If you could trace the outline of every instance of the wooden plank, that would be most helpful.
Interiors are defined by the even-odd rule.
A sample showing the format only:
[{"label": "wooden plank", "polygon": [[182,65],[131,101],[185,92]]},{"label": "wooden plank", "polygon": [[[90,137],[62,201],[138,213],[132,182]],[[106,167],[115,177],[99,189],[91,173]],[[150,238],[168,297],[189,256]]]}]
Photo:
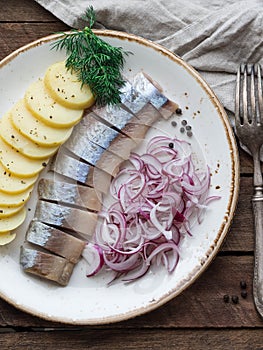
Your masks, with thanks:
[{"label": "wooden plank", "polygon": [[242,177],[240,180],[240,193],[237,207],[230,231],[227,235],[225,242],[222,247],[221,251],[233,251],[252,252],[254,247],[253,222],[251,200],[253,192],[252,179],[251,177]]},{"label": "wooden plank", "polygon": [[68,331],[34,332],[5,333],[0,336],[0,346],[1,350],[32,349],[43,350],[47,349],[52,350],[62,349],[60,350],[73,349],[84,350],[88,349],[93,350],[97,349],[118,350],[126,349],[131,350],[143,350],[147,349],[162,350],[188,350],[192,349],[197,350],[211,349],[224,350],[234,350],[262,349],[263,339],[263,333],[261,329],[241,330],[242,329],[228,330],[171,330],[169,329],[164,332],[159,332],[154,329],[150,330],[142,329],[123,329],[120,335],[120,331],[115,329],[104,329],[102,330],[94,329],[83,331]]},{"label": "wooden plank", "polygon": [[1,1],[0,22],[34,22],[38,21],[39,22],[43,22],[58,21],[56,17],[52,15],[49,11],[46,10],[36,2],[33,0],[25,0],[21,1],[17,0],[9,0],[7,1]]},{"label": "wooden plank", "polygon": [[[253,257],[247,256],[218,256],[208,269],[193,285],[172,301],[160,308],[152,312],[137,319],[130,320],[129,324],[138,325],[138,321],[143,326],[151,326],[172,327],[176,328],[181,327],[236,327],[240,326],[245,327],[263,327],[263,322],[256,311],[254,306],[252,294]],[[247,284],[247,298],[243,299],[240,295],[241,291],[240,284],[240,280],[245,280]],[[231,300],[232,296],[238,296],[239,300],[238,304],[234,304]],[[229,295],[230,299],[228,303],[224,302],[224,295]]]},{"label": "wooden plank", "polygon": [[[126,321],[111,325],[101,326],[102,329],[109,328],[128,328],[132,327],[137,328],[181,328],[194,327],[198,328],[211,327],[221,328],[228,327],[263,327],[263,322],[257,313],[254,306],[252,294],[253,256],[218,256],[207,270],[192,286],[187,289],[180,295],[161,307],[147,314]],[[63,325],[42,320],[17,310],[2,300],[0,302],[0,326],[11,327],[62,327]],[[245,280],[247,284],[247,298],[243,299],[240,295],[241,291],[240,284],[240,280]],[[231,300],[232,295],[238,296],[239,300],[238,304],[234,304]],[[223,298],[226,294],[230,296],[230,300],[228,303],[224,302]],[[69,329],[73,326],[64,326]],[[93,327],[87,327],[84,329],[95,328]]]},{"label": "wooden plank", "polygon": [[48,35],[58,32],[68,30],[67,26],[61,22],[53,23],[40,23],[42,24],[34,23],[27,24],[21,23],[10,23],[0,24],[0,45],[1,49],[0,54],[0,60],[15,50],[33,41],[41,38]]},{"label": "wooden plank", "polygon": [[[253,171],[253,164],[252,157],[246,152],[243,149],[239,148],[240,164],[240,171],[242,175],[251,175],[252,177]],[[262,162],[261,166],[262,172],[263,170],[263,164]]]}]

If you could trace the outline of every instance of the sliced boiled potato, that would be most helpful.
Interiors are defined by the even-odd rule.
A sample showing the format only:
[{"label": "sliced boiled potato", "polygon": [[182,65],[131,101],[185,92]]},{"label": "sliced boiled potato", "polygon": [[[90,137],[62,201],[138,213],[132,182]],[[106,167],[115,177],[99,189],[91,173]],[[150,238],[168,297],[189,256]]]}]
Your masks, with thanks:
[{"label": "sliced boiled potato", "polygon": [[1,161],[0,163],[0,191],[7,193],[13,194],[17,194],[25,191],[30,187],[37,181],[38,177],[38,175],[34,175],[33,177],[29,177],[25,178],[26,177],[19,177],[15,176],[8,171],[3,167]]},{"label": "sliced boiled potato", "polygon": [[69,108],[76,109],[84,109],[90,107],[95,101],[94,97],[88,85],[82,85],[77,76],[75,73],[65,67],[65,63],[63,60],[62,62],[58,62],[50,66],[47,70],[44,77],[44,82],[50,94],[56,101]]},{"label": "sliced boiled potato", "polygon": [[0,161],[5,169],[15,176],[22,177],[32,177],[36,175],[47,165],[48,159],[42,160],[31,159],[26,157],[4,142],[0,136]]},{"label": "sliced boiled potato", "polygon": [[37,159],[42,159],[47,158],[53,155],[57,151],[58,147],[45,147],[37,145],[37,144],[21,134],[13,125],[11,119],[11,114],[7,112],[0,121],[0,135],[4,141],[24,155],[30,158]]},{"label": "sliced boiled potato", "polygon": [[18,212],[18,211],[22,209],[24,204],[20,205],[22,206],[12,207],[1,207],[0,205],[0,218],[3,218],[11,216]]},{"label": "sliced boiled potato", "polygon": [[81,118],[83,113],[83,109],[70,109],[62,105],[53,99],[50,95],[45,87],[43,80],[40,79],[33,83],[32,83],[26,92],[25,97],[25,102],[27,107],[36,118],[40,120],[47,125],[57,128],[64,128],[74,126]]},{"label": "sliced boiled potato", "polygon": [[12,242],[16,237],[16,234],[14,232],[6,231],[5,232],[1,232],[0,235],[0,246],[3,246],[7,244]]},{"label": "sliced boiled potato", "polygon": [[72,132],[72,128],[66,128],[56,129],[52,127],[48,126],[34,117],[31,112],[27,109],[25,105],[24,100],[20,100],[11,110],[12,123],[17,130],[23,135],[39,145],[46,147],[55,147],[60,145],[68,139]]},{"label": "sliced boiled potato", "polygon": [[[2,192],[0,192],[0,209],[3,207],[11,207],[11,208],[20,206],[24,204],[28,201],[29,198],[33,188],[31,187],[25,191],[21,193],[17,194],[9,194]],[[1,214],[1,210],[0,212]]]},{"label": "sliced boiled potato", "polygon": [[26,210],[24,206],[22,209],[13,215],[9,217],[5,218],[0,218],[0,234],[2,233],[6,233],[7,231],[11,231],[15,229],[23,223],[26,217]]}]

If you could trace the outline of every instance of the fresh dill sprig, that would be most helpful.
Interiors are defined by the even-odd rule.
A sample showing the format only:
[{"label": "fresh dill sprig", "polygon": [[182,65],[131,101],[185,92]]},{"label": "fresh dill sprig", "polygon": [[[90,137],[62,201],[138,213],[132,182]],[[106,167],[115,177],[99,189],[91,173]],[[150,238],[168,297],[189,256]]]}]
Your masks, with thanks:
[{"label": "fresh dill sprig", "polygon": [[95,11],[91,5],[86,11],[84,19],[88,21],[88,25],[81,31],[73,29],[68,33],[64,33],[63,37],[55,42],[51,47],[57,50],[65,50],[67,55],[66,62],[66,67],[76,72],[81,83],[89,85],[96,99],[97,104],[101,106],[108,105],[114,105],[120,103],[120,89],[124,84],[124,80],[121,74],[124,64],[124,55],[129,54],[121,48],[112,46],[93,33],[92,28],[96,20]]}]

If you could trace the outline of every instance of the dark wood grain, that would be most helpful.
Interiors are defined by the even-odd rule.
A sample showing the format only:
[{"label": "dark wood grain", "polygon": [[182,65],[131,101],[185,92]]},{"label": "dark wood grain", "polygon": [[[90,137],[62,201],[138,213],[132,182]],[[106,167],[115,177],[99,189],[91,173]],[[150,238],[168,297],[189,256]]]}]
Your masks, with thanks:
[{"label": "dark wood grain", "polygon": [[[98,326],[73,326],[49,322],[28,314],[19,310],[0,298],[0,349],[68,349],[120,349],[124,347],[128,349],[179,349],[183,350],[216,349],[258,350],[263,348],[263,322],[254,308],[252,293],[254,236],[253,238],[253,223],[251,210],[252,180],[253,167],[251,158],[247,153],[240,149],[240,167],[241,175],[239,200],[231,228],[216,258],[200,278],[180,295],[154,311],[120,323]],[[0,0],[1,5],[0,18],[0,60],[18,48],[35,40],[52,33],[69,29],[67,25],[60,21],[33,0]],[[245,280],[247,284],[247,298],[241,298],[240,280]],[[231,300],[232,296],[238,296],[240,301],[236,304]],[[224,295],[229,295],[230,300],[227,304],[223,299]],[[14,282],[14,288],[19,288]]]},{"label": "dark wood grain", "polygon": [[52,22],[57,21],[56,17],[48,11],[43,8],[36,2],[32,0],[25,0],[21,1],[17,0],[10,0],[6,1],[2,0],[0,2],[1,6],[0,17],[0,22],[36,22],[40,23],[45,22]]},{"label": "dark wood grain", "polygon": [[240,182],[240,191],[239,198],[234,218],[231,227],[221,251],[248,252],[253,252],[254,247],[253,226],[253,222],[251,200],[253,192],[252,179],[251,177],[241,177]]},{"label": "dark wood grain", "polygon": [[70,350],[74,349],[85,350],[103,349],[112,350],[122,350],[124,347],[128,350],[134,349],[139,350],[180,350],[184,349],[191,350],[217,349],[218,350],[261,350],[263,342],[263,334],[262,330],[258,329],[249,330],[245,329],[221,330],[218,331],[213,329],[205,330],[173,330],[169,329],[164,331],[139,329],[135,332],[131,329],[122,329],[121,334],[118,329],[107,329],[105,330],[91,329],[82,331],[55,331],[37,332],[7,333],[1,334],[0,341],[0,346],[1,350],[31,349],[44,350],[53,350],[61,349]]},{"label": "dark wood grain", "polygon": [[1,49],[0,54],[0,60],[15,50],[33,41],[54,33],[67,30],[68,28],[65,24],[54,22],[56,23],[50,22],[52,23],[31,23],[27,24],[23,23],[0,23],[0,45]]}]

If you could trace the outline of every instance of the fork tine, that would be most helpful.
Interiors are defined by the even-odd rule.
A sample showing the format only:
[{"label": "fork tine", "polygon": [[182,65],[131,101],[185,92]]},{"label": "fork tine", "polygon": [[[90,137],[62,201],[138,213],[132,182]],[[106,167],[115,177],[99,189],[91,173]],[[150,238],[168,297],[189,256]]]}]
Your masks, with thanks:
[{"label": "fork tine", "polygon": [[263,97],[262,86],[261,67],[259,63],[257,66],[258,88],[258,104],[260,121],[262,122],[263,114]]},{"label": "fork tine", "polygon": [[257,117],[256,104],[255,87],[255,74],[254,65],[251,65],[251,79],[250,90],[250,94],[251,112],[251,121],[252,123],[256,123],[258,122]]},{"label": "fork tine", "polygon": [[247,65],[244,66],[243,82],[242,87],[243,87],[242,91],[242,95],[243,113],[243,123],[247,123],[249,122],[248,119],[248,76]]}]

